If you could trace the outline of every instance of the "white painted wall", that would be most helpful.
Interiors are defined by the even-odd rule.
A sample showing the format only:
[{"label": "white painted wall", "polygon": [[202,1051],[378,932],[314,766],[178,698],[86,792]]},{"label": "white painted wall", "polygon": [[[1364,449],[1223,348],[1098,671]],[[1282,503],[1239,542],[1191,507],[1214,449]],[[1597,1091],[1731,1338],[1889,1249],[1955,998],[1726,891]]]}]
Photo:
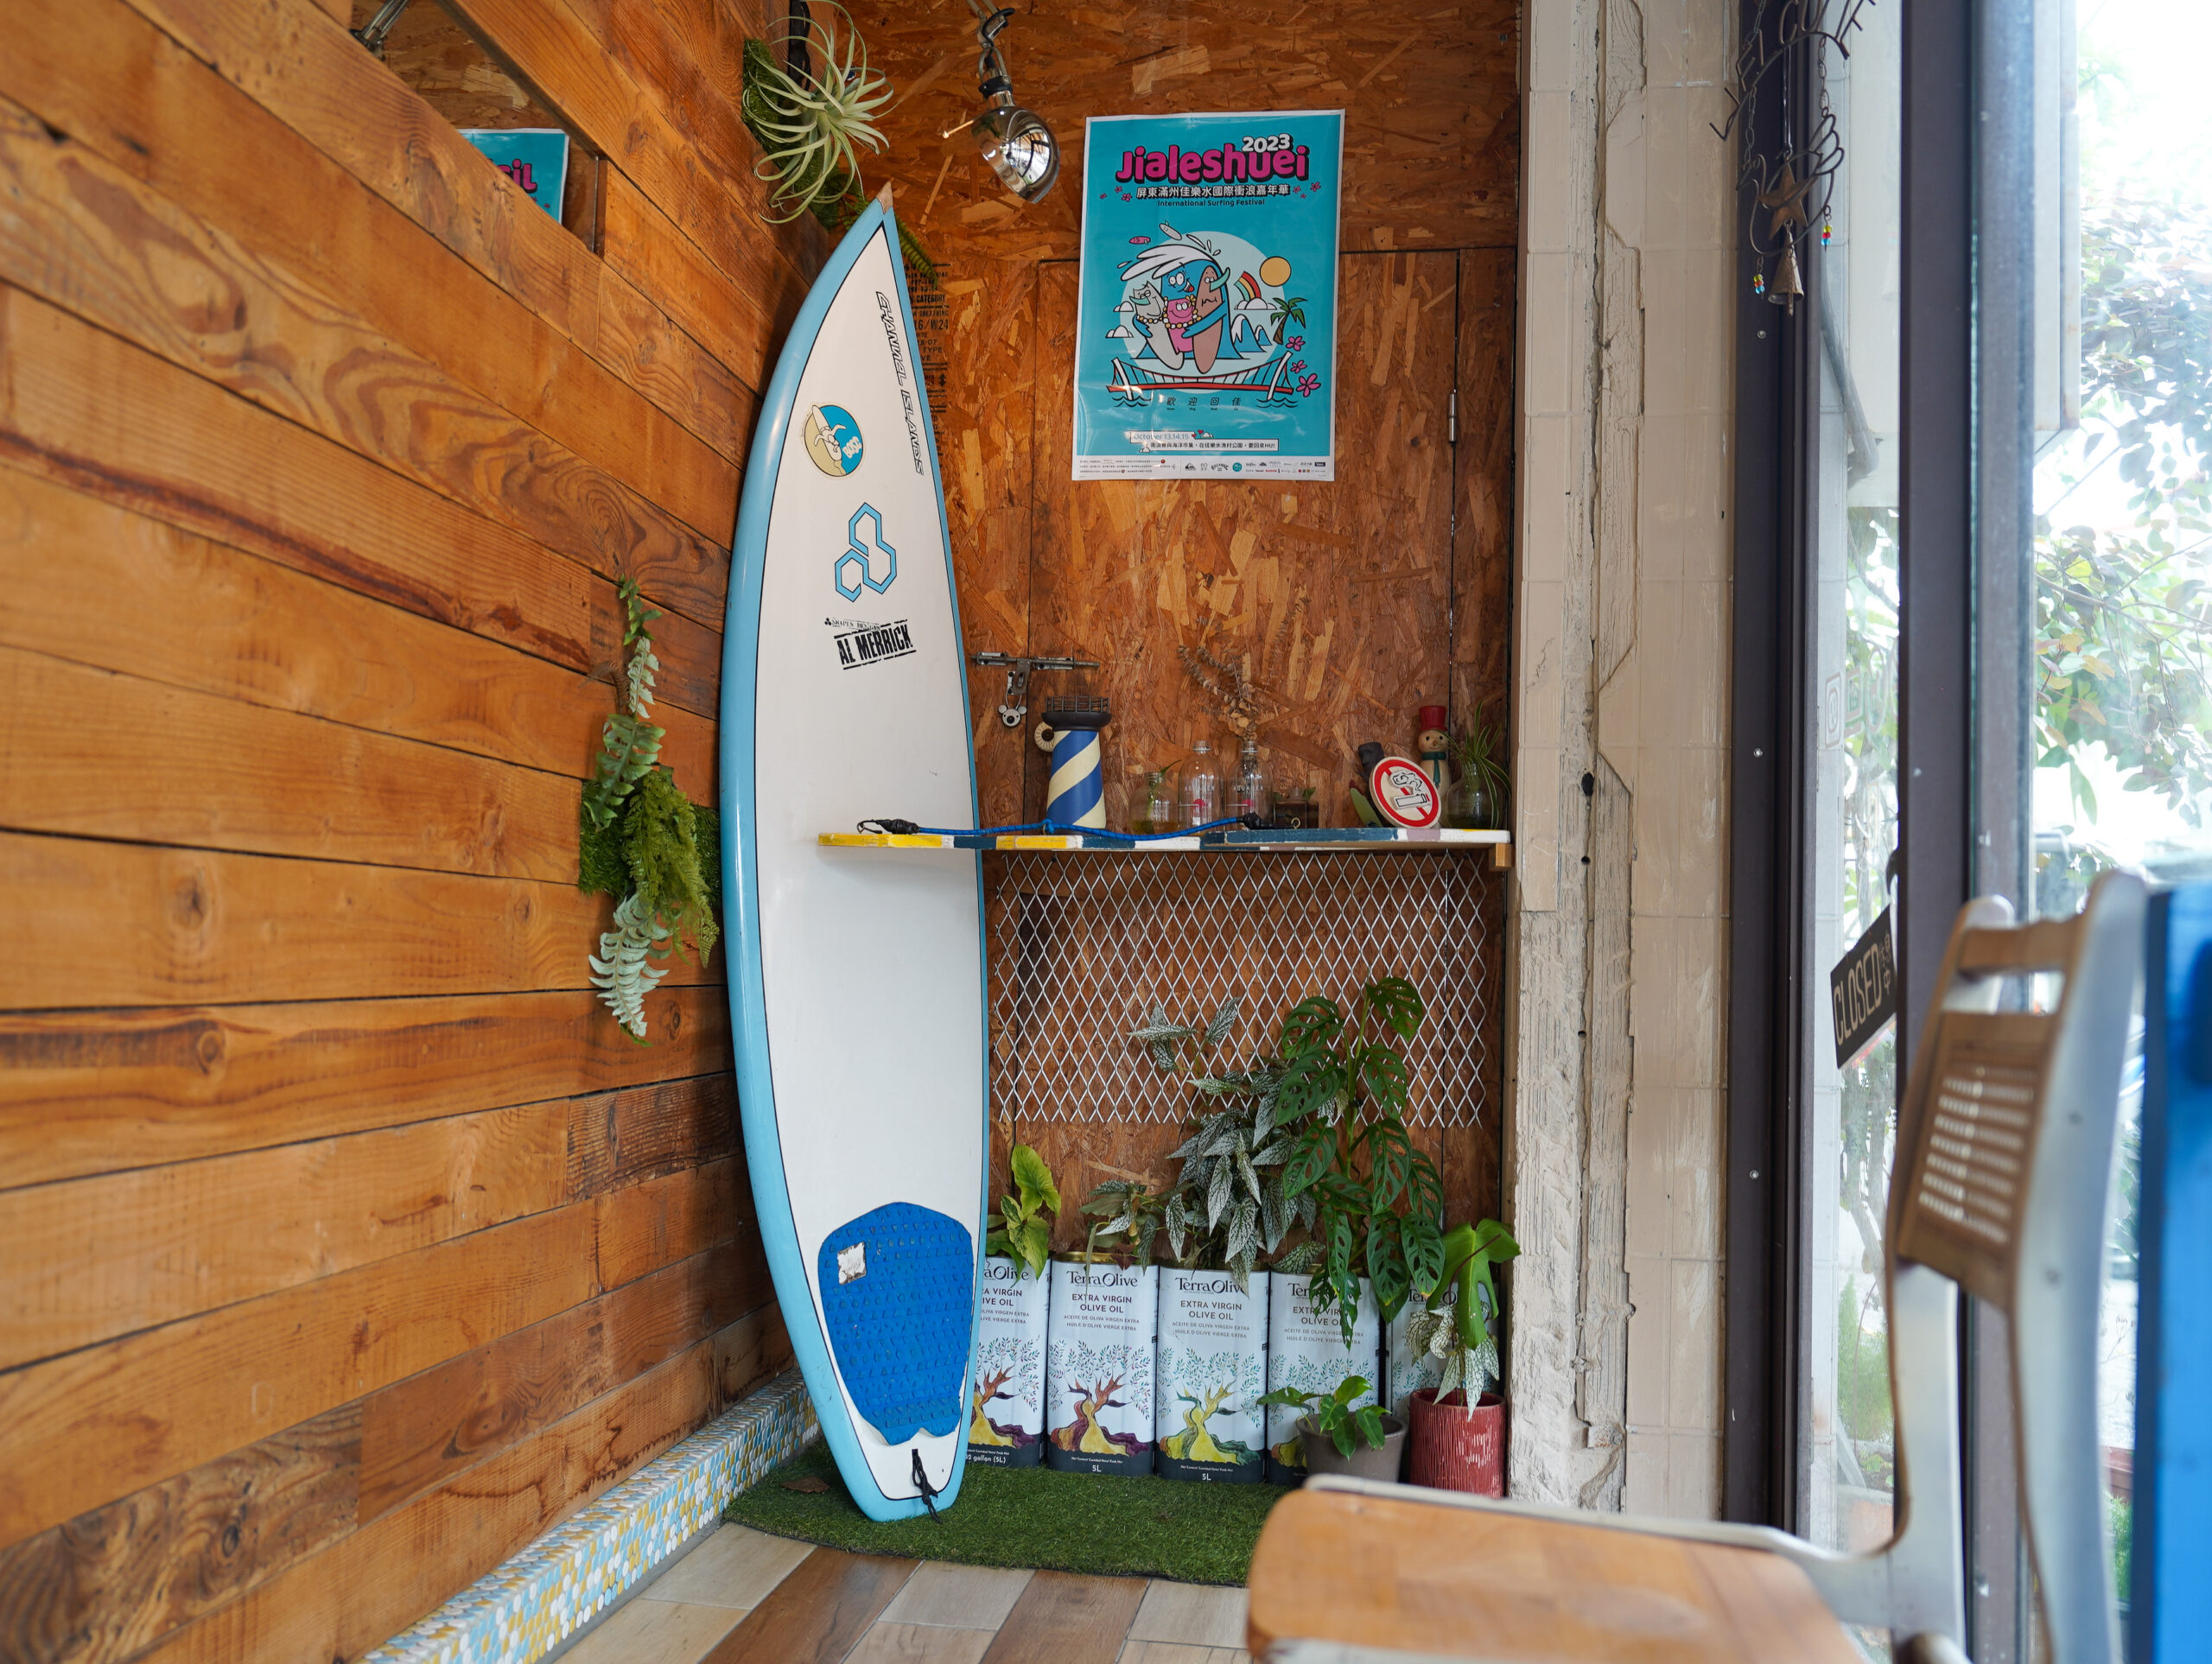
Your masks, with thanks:
[{"label": "white painted wall", "polygon": [[1526,14],[1516,763],[1518,861],[1510,936],[1512,1005],[1506,1161],[1513,1223],[1525,1252],[1515,1269],[1510,1366],[1514,1416],[1509,1483],[1518,1496],[1707,1518],[1719,1508],[1723,1184],[1726,735],[1732,398],[1733,149],[1711,130],[1726,117],[1731,6],[1723,0],[1529,0]]}]

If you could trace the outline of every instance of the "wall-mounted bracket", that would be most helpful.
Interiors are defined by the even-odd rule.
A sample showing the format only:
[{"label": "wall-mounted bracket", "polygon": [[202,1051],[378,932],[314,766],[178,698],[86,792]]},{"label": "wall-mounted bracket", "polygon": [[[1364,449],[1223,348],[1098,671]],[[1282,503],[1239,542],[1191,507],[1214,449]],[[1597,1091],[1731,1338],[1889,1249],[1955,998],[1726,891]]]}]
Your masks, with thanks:
[{"label": "wall-mounted bracket", "polygon": [[1097,669],[1098,662],[1067,657],[1018,656],[995,652],[981,652],[969,655],[971,663],[985,668],[1006,668],[1007,675],[1006,695],[997,711],[1003,726],[1008,729],[1020,727],[1026,715],[1028,682],[1032,671]]}]

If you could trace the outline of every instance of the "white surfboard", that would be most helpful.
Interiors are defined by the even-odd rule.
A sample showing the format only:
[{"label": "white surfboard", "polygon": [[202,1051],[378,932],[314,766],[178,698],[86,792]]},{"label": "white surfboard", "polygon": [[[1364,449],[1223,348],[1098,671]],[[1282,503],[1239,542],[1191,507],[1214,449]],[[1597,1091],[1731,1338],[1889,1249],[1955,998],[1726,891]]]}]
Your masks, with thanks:
[{"label": "white surfboard", "polygon": [[976,804],[964,668],[941,486],[894,224],[880,198],[844,236],[795,321],[764,401],[741,499],[728,602],[721,695],[721,765],[728,953],[742,1124],[760,1227],[781,1309],[823,1431],[854,1499],[874,1519],[922,1512],[925,1484],[940,1507],[956,1496],[963,1468],[988,1165],[980,858],[970,854],[822,848],[817,835],[885,815],[941,827],[974,827]]}]

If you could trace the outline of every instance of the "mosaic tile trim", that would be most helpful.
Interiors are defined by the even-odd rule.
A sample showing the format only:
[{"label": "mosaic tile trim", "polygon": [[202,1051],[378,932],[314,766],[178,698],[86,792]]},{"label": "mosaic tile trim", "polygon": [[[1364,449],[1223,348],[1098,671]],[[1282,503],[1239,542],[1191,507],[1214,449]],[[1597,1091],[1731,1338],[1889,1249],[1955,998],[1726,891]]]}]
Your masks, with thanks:
[{"label": "mosaic tile trim", "polygon": [[715,1521],[730,1498],[820,1435],[818,1425],[798,1371],[785,1372],[532,1543],[414,1626],[365,1656],[362,1664],[531,1664],[622,1597],[687,1539]]}]

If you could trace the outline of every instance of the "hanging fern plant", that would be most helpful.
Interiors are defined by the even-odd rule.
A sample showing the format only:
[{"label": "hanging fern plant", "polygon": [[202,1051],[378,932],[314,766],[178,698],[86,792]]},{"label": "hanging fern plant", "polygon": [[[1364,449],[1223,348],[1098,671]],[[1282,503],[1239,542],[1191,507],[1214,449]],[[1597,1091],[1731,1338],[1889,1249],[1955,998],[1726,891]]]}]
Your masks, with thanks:
[{"label": "hanging fern plant", "polygon": [[[744,42],[741,116],[763,151],[757,172],[773,185],[771,199],[779,224],[810,212],[829,231],[840,233],[855,220],[869,199],[860,174],[859,151],[881,152],[887,143],[874,120],[893,93],[888,79],[870,65],[865,44],[843,7],[833,0],[815,0],[842,19],[841,29],[812,16],[813,5],[793,9],[781,59],[768,41],[750,38]],[[902,223],[898,229],[902,253],[928,283],[936,283],[936,267],[922,245]]]},{"label": "hanging fern plant", "polygon": [[643,603],[634,580],[624,579],[617,587],[626,614],[624,645],[630,653],[621,680],[623,703],[603,724],[601,753],[582,796],[580,815],[580,888],[615,898],[614,928],[601,934],[598,952],[587,957],[592,984],[628,1036],[643,1044],[648,1031],[643,1000],[664,976],[671,952],[703,965],[718,936],[719,823],[715,811],[689,803],[658,758],[664,730],[649,721],[658,664],[649,627],[660,613]]}]

